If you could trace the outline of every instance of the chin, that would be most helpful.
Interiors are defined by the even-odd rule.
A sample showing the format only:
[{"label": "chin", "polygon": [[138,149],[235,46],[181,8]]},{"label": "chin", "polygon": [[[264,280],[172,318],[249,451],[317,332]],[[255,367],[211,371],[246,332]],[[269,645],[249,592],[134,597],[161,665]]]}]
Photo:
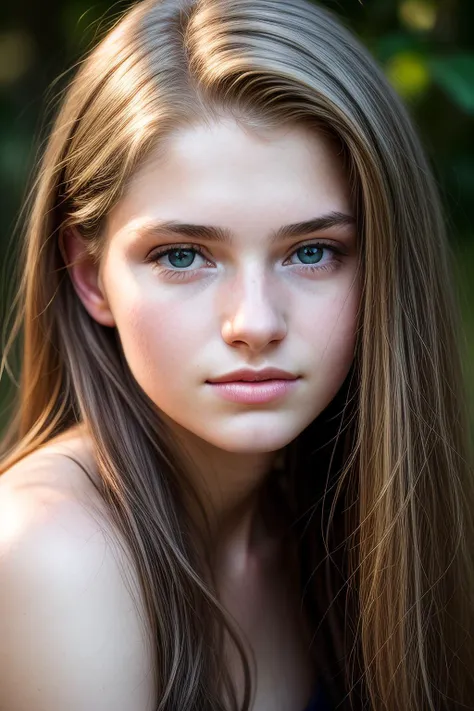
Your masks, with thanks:
[{"label": "chin", "polygon": [[265,454],[278,451],[283,448],[295,439],[299,432],[278,436],[269,436],[267,426],[267,431],[260,436],[256,427],[251,434],[246,434],[242,432],[233,435],[229,433],[220,438],[215,436],[215,431],[213,437],[200,437],[216,448],[230,453],[252,455]]}]

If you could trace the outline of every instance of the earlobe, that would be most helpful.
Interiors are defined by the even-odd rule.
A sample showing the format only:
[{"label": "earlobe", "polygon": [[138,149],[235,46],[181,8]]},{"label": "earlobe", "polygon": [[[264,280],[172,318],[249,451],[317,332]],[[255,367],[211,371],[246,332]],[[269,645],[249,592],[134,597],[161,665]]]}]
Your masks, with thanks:
[{"label": "earlobe", "polygon": [[76,227],[70,227],[63,231],[59,238],[59,246],[64,262],[68,269],[69,275],[76,293],[91,316],[99,323],[106,326],[114,327],[116,324],[108,303],[99,274],[99,265],[94,263],[93,259],[87,252],[85,243]]}]

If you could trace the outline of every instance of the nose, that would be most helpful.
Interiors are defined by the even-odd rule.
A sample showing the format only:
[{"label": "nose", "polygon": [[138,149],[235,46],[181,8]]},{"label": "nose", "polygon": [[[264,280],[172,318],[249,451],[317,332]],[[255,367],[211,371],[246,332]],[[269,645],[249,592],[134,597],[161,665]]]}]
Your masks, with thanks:
[{"label": "nose", "polygon": [[266,276],[253,273],[247,276],[243,276],[227,286],[229,294],[226,300],[227,306],[222,325],[222,336],[227,343],[234,346],[242,344],[252,351],[262,351],[269,343],[281,341],[287,333],[287,327],[284,309],[284,299],[281,292],[281,284],[279,287]]}]

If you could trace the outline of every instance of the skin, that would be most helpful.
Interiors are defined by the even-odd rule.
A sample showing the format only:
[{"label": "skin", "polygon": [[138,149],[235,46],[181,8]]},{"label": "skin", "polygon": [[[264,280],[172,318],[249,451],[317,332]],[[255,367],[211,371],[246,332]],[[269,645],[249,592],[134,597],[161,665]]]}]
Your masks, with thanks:
[{"label": "skin", "polygon": [[[117,328],[132,375],[191,456],[195,469],[190,472],[212,520],[217,554],[224,569],[246,571],[259,541],[265,539],[256,509],[256,492],[277,453],[295,438],[327,407],[341,386],[353,361],[360,291],[356,226],[338,226],[271,244],[270,233],[284,225],[305,221],[334,210],[354,216],[349,186],[336,145],[325,135],[299,125],[258,132],[243,127],[228,117],[212,123],[183,127],[173,132],[133,177],[124,195],[107,217],[105,228],[106,247],[99,268],[86,258],[83,244],[75,229],[64,234],[64,251],[69,261],[79,261],[69,268],[76,292],[91,316],[105,326]],[[301,376],[292,392],[280,399],[261,405],[227,402],[205,381],[241,367],[259,368],[276,366]],[[208,242],[185,235],[141,234],[139,228],[158,219],[225,227],[233,233],[233,245]],[[157,264],[145,260],[159,248],[190,244],[203,249],[204,257],[194,252],[182,254],[183,267],[173,254],[163,255]],[[322,241],[344,251],[340,256],[325,248],[305,261],[301,247]],[[165,276],[164,268],[188,274],[181,280]],[[329,268],[310,271],[310,265]]]}]

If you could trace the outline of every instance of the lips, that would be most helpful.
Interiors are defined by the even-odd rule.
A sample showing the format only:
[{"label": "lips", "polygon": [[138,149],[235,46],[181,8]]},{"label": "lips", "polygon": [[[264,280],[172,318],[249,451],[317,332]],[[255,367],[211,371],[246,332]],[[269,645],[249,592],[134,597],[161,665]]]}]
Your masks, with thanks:
[{"label": "lips", "polygon": [[280,380],[294,380],[299,377],[287,371],[276,368],[265,368],[265,369],[258,371],[247,369],[241,369],[206,381],[212,383],[237,382],[256,382]]},{"label": "lips", "polygon": [[231,381],[215,383],[209,383],[213,386],[213,390],[220,398],[245,405],[255,405],[269,403],[277,400],[281,400],[292,392],[296,385],[298,378],[284,379],[279,378],[255,381]]}]

